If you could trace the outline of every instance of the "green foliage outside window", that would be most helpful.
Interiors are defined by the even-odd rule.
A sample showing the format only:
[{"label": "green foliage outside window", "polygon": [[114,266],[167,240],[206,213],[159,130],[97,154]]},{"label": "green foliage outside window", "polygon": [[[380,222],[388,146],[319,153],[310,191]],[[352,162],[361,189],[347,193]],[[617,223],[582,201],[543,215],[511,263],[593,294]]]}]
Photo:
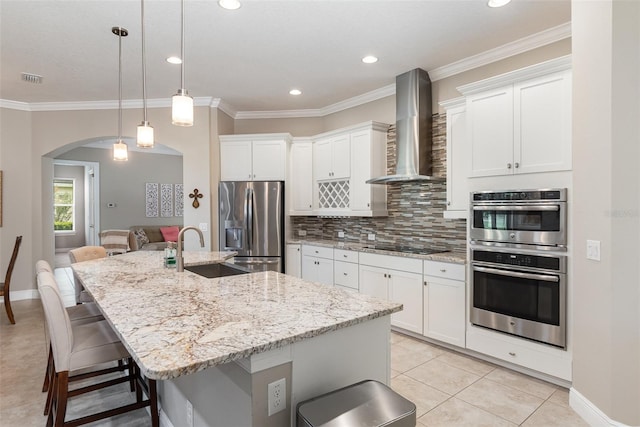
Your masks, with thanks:
[{"label": "green foliage outside window", "polygon": [[55,179],[53,192],[54,198],[54,231],[74,230],[74,181],[71,179]]}]

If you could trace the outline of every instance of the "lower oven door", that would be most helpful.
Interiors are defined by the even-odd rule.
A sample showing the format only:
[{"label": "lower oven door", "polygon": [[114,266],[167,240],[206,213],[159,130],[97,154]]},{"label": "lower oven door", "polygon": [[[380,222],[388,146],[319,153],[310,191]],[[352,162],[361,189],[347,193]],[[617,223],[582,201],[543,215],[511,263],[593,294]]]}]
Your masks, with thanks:
[{"label": "lower oven door", "polygon": [[566,275],[562,273],[534,273],[520,270],[516,268],[499,268],[473,263],[472,268],[472,302],[470,318],[472,324],[485,327],[564,348],[566,347]]}]

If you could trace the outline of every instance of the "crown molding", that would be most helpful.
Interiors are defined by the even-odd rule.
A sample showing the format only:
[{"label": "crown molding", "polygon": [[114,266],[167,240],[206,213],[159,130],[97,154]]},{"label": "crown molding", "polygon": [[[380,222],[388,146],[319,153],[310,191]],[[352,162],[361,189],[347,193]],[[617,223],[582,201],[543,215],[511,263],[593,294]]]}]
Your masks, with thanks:
[{"label": "crown molding", "polygon": [[464,59],[432,70],[428,72],[432,81],[436,81],[448,77],[486,65],[513,56],[571,37],[571,23],[569,22],[515,41]]},{"label": "crown molding", "polygon": [[[560,25],[450,64],[428,71],[431,80],[436,81],[525,52],[571,37],[571,22]],[[219,98],[209,97],[200,97],[194,98],[194,106],[207,106],[211,108],[218,108],[234,119],[312,118],[322,117],[387,97],[395,94],[395,83],[318,109],[255,111],[238,111],[229,104]],[[83,110],[118,109],[118,100],[81,102],[67,102],[59,103],[53,102],[29,103],[0,99],[0,107],[5,108],[26,111],[60,111]],[[147,108],[169,108],[171,104],[171,98],[147,99]],[[142,108],[142,100],[127,100],[122,103],[123,109]]]}]

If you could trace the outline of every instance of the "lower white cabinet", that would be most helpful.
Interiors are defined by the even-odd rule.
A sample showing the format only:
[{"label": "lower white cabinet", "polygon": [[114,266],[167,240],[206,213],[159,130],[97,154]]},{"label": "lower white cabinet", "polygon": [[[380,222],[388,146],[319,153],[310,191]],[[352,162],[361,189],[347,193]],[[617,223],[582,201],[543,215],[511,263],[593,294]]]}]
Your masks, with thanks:
[{"label": "lower white cabinet", "polygon": [[334,249],[334,282],[335,286],[348,290],[359,291],[359,275],[358,252],[338,249]]},{"label": "lower white cabinet", "polygon": [[[422,260],[365,253],[360,253],[359,277],[360,281],[360,292],[403,304],[403,310],[391,315],[391,325],[422,335],[423,326],[422,281]],[[403,268],[398,270],[389,267]]]},{"label": "lower white cabinet", "polygon": [[285,265],[285,272],[286,274],[301,278],[302,276],[302,264],[301,244],[286,244]]},{"label": "lower white cabinet", "polygon": [[333,248],[308,245],[302,245],[302,278],[309,281],[326,284],[326,285],[334,285],[333,263]]},{"label": "lower white cabinet", "polygon": [[431,261],[424,261],[424,279],[423,306],[424,310],[423,321],[423,336],[431,338],[464,348],[465,344],[466,311],[465,274],[465,265]]}]

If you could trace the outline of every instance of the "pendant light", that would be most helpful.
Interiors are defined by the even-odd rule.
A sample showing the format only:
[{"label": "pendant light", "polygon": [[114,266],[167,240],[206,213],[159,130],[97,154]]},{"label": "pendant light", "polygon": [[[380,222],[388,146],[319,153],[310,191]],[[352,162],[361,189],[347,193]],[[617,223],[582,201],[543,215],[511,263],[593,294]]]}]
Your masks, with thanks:
[{"label": "pendant light", "polygon": [[147,107],[146,84],[146,64],[145,41],[144,10],[144,0],[141,0],[141,28],[142,50],[142,79],[143,101],[143,120],[137,128],[137,146],[141,148],[153,148],[154,144],[154,129],[147,120]]},{"label": "pendant light", "polygon": [[184,68],[185,64],[184,49],[184,0],[181,0],[181,57],[182,61],[181,66],[181,87],[178,91],[172,98],[172,124],[180,126],[193,126],[194,119],[193,104],[193,98],[189,96],[184,84]]},{"label": "pendant light", "polygon": [[119,44],[119,63],[118,67],[119,71],[119,105],[118,128],[118,136],[116,142],[113,146],[113,159],[116,161],[124,161],[128,160],[128,149],[127,145],[122,138],[122,47],[121,43],[122,37],[128,36],[128,31],[121,27],[112,27],[112,33],[118,36]]}]

